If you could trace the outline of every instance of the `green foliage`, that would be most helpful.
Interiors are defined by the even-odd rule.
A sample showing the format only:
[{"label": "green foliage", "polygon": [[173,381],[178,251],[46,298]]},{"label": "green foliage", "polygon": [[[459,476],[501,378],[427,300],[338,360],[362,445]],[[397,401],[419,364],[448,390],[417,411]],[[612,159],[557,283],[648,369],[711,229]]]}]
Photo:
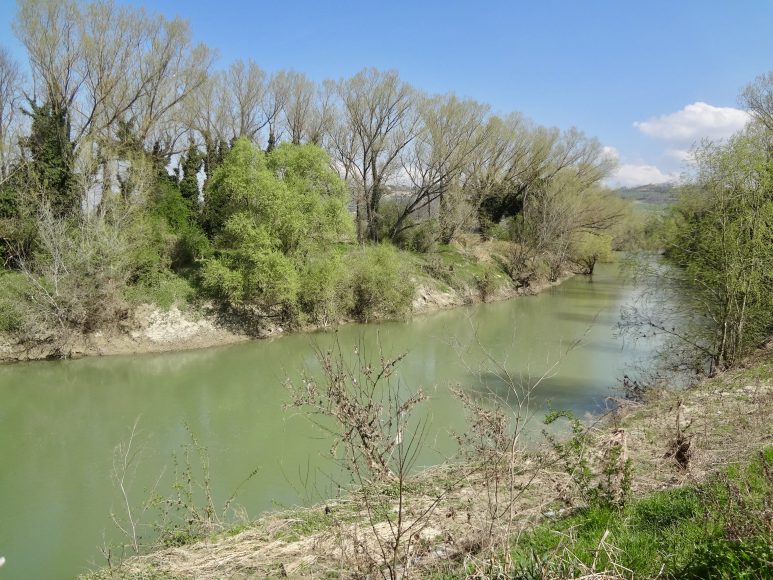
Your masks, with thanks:
[{"label": "green foliage", "polygon": [[[572,577],[593,572],[627,569],[626,578],[768,578],[773,570],[773,529],[765,508],[773,496],[773,449],[769,449],[735,473],[718,474],[703,485],[658,492],[617,509],[601,505],[592,505],[564,518],[548,522],[525,533],[514,546],[511,556],[517,571],[512,577]],[[529,571],[540,571],[536,576],[529,576]]]},{"label": "green foliage", "polygon": [[542,432],[561,462],[563,470],[570,476],[573,486],[583,500],[592,506],[613,507],[624,506],[630,495],[632,480],[632,463],[630,459],[623,456],[623,445],[609,444],[606,453],[598,464],[594,463],[589,455],[591,447],[589,430],[570,411],[553,411],[544,418],[544,423],[547,427],[562,418],[569,420],[572,436],[563,441],[546,431]]},{"label": "green foliage", "polygon": [[185,198],[179,186],[167,179],[160,179],[156,183],[149,199],[149,214],[163,221],[172,237],[170,255],[172,268],[177,271],[196,265],[198,261],[211,256],[212,251],[210,242],[206,235],[199,225],[191,205]]},{"label": "green foliage", "polygon": [[204,163],[204,158],[195,143],[191,142],[182,165],[182,175],[179,182],[179,188],[181,195],[191,209],[198,208],[199,204],[199,191],[198,174]]},{"label": "green foliage", "polygon": [[381,244],[381,245],[365,247],[350,256],[351,264],[351,274],[349,286],[352,297],[352,314],[361,321],[381,317],[398,317],[404,315],[410,307],[416,289],[410,277],[410,267],[403,256],[392,246]]},{"label": "green foliage", "polygon": [[267,226],[256,222],[250,214],[245,212],[232,215],[226,223],[217,244],[220,249],[216,257],[206,261],[202,271],[203,286],[217,297],[239,305],[255,305],[263,309],[287,309],[296,302],[299,284],[299,274],[291,257],[281,251],[281,242],[271,234]]},{"label": "green foliage", "polygon": [[0,187],[0,265],[16,267],[19,256],[27,255],[31,252],[35,242],[36,231],[35,222],[29,214],[29,208],[27,202],[20,193],[20,186],[11,179],[11,183]]},{"label": "green foliage", "polygon": [[583,273],[592,275],[597,262],[608,262],[612,260],[612,237],[608,234],[580,231],[573,237],[571,248],[571,259],[583,268]]},{"label": "green foliage", "polygon": [[170,180],[163,179],[156,182],[148,199],[149,213],[165,221],[172,232],[177,233],[184,231],[190,225],[192,218],[191,206],[187,203],[179,187]]},{"label": "green foliage", "polygon": [[428,253],[436,250],[439,234],[437,220],[429,219],[418,221],[412,217],[404,218],[397,233],[390,235],[404,208],[404,204],[390,201],[380,203],[377,234],[378,239],[385,240],[389,239],[399,248],[420,253]]},{"label": "green foliage", "polygon": [[347,270],[341,257],[337,254],[328,253],[324,254],[309,254],[300,272],[300,284],[298,296],[298,302],[301,313],[313,323],[328,324],[347,316],[352,307],[351,300],[351,295],[348,291],[347,280]]},{"label": "green foliage", "polygon": [[493,295],[498,285],[497,282],[496,274],[493,268],[485,267],[480,274],[475,275],[475,281],[477,289],[480,294],[481,298],[484,302]]},{"label": "green foliage", "polygon": [[[215,241],[215,255],[204,262],[202,278],[204,288],[219,298],[243,307],[256,307],[264,312],[279,311],[287,314],[300,310],[316,318],[332,311],[330,297],[339,277],[334,267],[318,265],[334,252],[333,244],[350,235],[353,229],[352,220],[345,207],[345,186],[330,167],[326,154],[313,145],[298,146],[282,144],[268,155],[246,140],[238,140],[209,181],[205,206],[205,224]],[[299,303],[301,287],[307,292]],[[316,289],[316,283],[330,284]],[[315,306],[315,297],[323,302]]]},{"label": "green foliage", "polygon": [[127,300],[133,304],[149,304],[157,306],[163,309],[168,309],[176,305],[184,305],[194,299],[196,295],[195,289],[188,280],[165,269],[159,269],[143,277],[136,283],[127,287],[124,293]]},{"label": "green foliage", "polygon": [[694,184],[684,190],[682,199],[666,223],[667,257],[681,268],[686,293],[694,298],[695,314],[709,320],[709,342],[714,365],[721,367],[738,360],[773,332],[773,244],[773,161],[764,137],[750,131],[735,137],[725,144],[708,144],[697,153],[698,175]]},{"label": "green foliage", "polygon": [[31,104],[31,115],[32,119],[30,135],[23,140],[22,144],[29,154],[31,161],[29,167],[29,179],[40,188],[46,201],[56,216],[68,216],[80,211],[80,203],[73,170],[74,159],[73,148],[69,134],[69,115],[67,110],[54,106],[50,101],[40,105]]},{"label": "green foliage", "polygon": [[20,273],[0,269],[0,332],[7,333],[19,331],[23,325],[23,313],[20,307],[19,301],[27,289],[27,282],[24,276]]}]

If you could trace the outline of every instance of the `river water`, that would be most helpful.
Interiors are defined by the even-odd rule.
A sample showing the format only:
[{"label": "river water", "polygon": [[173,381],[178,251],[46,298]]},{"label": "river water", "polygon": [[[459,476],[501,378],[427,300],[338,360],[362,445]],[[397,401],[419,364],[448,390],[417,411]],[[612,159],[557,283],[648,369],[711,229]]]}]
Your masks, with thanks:
[{"label": "river water", "polygon": [[[111,510],[121,514],[121,497],[110,479],[114,446],[126,440],[136,421],[135,449],[141,450],[134,478],[128,478],[130,500],[139,506],[165,466],[170,475],[173,454],[189,440],[188,428],[208,450],[215,500],[222,503],[255,467],[259,473],[243,486],[237,500],[253,518],[264,510],[310,502],[333,492],[330,481],[337,471],[327,455],[330,443],[307,419],[283,408],[289,397],[283,381],[316,364],[312,345],[329,346],[334,334],[317,332],[200,351],[0,365],[0,555],[8,559],[0,578],[67,578],[103,562],[96,546],[119,536],[110,520]],[[654,344],[626,343],[613,333],[621,307],[632,300],[637,292],[618,265],[598,265],[595,276],[574,278],[539,295],[445,311],[400,322],[344,326],[336,333],[345,352],[357,342],[373,346],[378,338],[386,355],[409,353],[398,369],[401,382],[411,388],[421,385],[429,397],[425,405],[430,433],[420,460],[425,466],[454,455],[453,432],[464,431],[464,413],[448,388],[457,385],[475,391],[502,389],[480,346],[526,384],[553,368],[537,389],[532,410],[538,417],[549,409],[570,409],[579,415],[601,411],[607,396],[618,394],[619,378],[634,363],[649,360]],[[158,491],[168,492],[168,477],[163,477]]]}]

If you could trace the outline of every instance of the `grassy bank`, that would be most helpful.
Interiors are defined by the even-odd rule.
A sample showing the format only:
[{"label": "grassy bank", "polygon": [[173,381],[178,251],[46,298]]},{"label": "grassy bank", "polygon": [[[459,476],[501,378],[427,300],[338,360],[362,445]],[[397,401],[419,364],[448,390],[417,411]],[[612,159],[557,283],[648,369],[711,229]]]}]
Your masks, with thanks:
[{"label": "grassy bank", "polygon": [[[388,247],[363,249],[355,245],[339,245],[335,261],[348,267],[339,282],[327,281],[303,292],[312,304],[313,316],[297,311],[278,317],[254,310],[237,308],[197,295],[185,279],[171,274],[152,287],[140,289],[135,287],[122,304],[123,314],[117,322],[86,332],[71,329],[64,333],[48,332],[40,328],[35,332],[23,332],[18,295],[26,281],[21,272],[0,271],[0,362],[23,360],[153,352],[201,348],[278,335],[287,332],[306,331],[358,321],[365,322],[399,318],[474,303],[507,299],[518,295],[535,293],[572,275],[568,269],[561,272],[558,279],[552,281],[544,259],[532,259],[518,274],[508,275],[507,257],[518,245],[503,241],[483,242],[476,236],[462,236],[460,241],[438,247],[432,252],[420,253]],[[320,291],[330,295],[317,296]]]},{"label": "grassy bank", "polygon": [[[363,485],[345,496],[313,507],[268,514],[256,521],[221,527],[177,545],[159,546],[145,554],[129,558],[114,569],[98,571],[91,577],[222,578],[236,575],[325,577],[390,575],[383,548],[394,543],[395,530],[408,530],[399,564],[400,573],[410,577],[455,578],[473,577],[530,578],[584,577],[607,578],[691,577],[770,578],[772,533],[770,507],[773,496],[773,348],[758,351],[740,367],[703,381],[688,390],[649,392],[642,403],[622,402],[615,412],[580,430],[580,435],[534,452],[518,452],[501,463],[479,457],[431,469],[400,482]],[[622,470],[609,465],[630,466],[631,479],[621,480]]]}]

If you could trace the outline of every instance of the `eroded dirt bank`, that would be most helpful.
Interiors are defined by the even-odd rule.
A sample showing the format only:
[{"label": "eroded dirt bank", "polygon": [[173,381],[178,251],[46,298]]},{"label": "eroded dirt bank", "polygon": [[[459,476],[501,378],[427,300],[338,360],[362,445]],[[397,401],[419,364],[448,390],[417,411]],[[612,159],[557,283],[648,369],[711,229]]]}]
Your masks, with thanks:
[{"label": "eroded dirt bank", "polygon": [[[300,328],[286,328],[280,325],[267,323],[255,328],[245,328],[236,317],[224,315],[211,308],[183,310],[175,306],[166,311],[146,304],[134,310],[118,328],[87,334],[72,335],[64,348],[54,347],[47,341],[19,343],[9,336],[0,335],[0,363],[5,363],[52,358],[78,358],[86,356],[102,356],[150,353],[198,349],[278,336],[287,332],[302,332],[316,330],[321,327],[308,325]],[[417,282],[417,289],[409,317],[477,303],[507,300],[519,296],[536,294],[573,276],[568,270],[556,282],[534,282],[522,288],[502,284],[485,297],[479,290],[465,285],[460,288],[443,287],[430,279]],[[351,320],[339,320],[336,325],[352,322]]]}]

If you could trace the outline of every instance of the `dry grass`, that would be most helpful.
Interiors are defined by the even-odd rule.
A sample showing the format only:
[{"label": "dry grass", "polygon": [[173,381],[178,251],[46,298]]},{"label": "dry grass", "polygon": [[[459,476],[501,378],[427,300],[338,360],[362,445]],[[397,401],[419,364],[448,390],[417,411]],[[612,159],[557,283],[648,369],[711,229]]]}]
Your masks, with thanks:
[{"label": "dry grass", "polygon": [[[773,441],[773,348],[758,352],[742,367],[705,381],[688,390],[651,392],[643,404],[624,404],[619,411],[593,433],[597,444],[624,429],[629,454],[634,463],[633,488],[635,495],[702,480],[722,466],[741,460]],[[239,533],[219,535],[206,541],[131,558],[115,571],[99,571],[94,577],[169,578],[278,577],[350,577],[359,575],[378,575],[376,559],[372,558],[377,542],[374,533],[387,535],[387,518],[393,517],[397,506],[391,501],[388,487],[369,491],[378,497],[383,509],[374,511],[370,517],[382,518],[373,525],[366,514],[362,493],[353,493],[349,498],[310,508],[268,514]],[[412,480],[406,512],[408,519],[422,513],[430,503],[442,499],[416,538],[410,554],[412,577],[454,562],[468,561],[486,553],[486,500],[485,479],[474,465],[449,465],[429,469]],[[557,510],[560,498],[569,487],[568,477],[557,469],[548,454],[521,457],[517,479],[518,487],[527,486],[526,494],[518,492],[516,526],[509,532],[515,535]],[[678,430],[690,441],[690,460],[685,468],[675,460],[672,447]],[[589,571],[589,578],[611,577]]]}]

